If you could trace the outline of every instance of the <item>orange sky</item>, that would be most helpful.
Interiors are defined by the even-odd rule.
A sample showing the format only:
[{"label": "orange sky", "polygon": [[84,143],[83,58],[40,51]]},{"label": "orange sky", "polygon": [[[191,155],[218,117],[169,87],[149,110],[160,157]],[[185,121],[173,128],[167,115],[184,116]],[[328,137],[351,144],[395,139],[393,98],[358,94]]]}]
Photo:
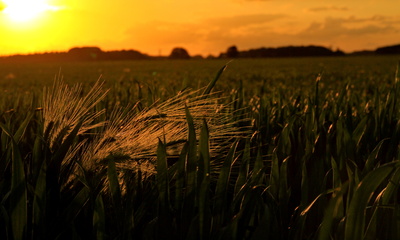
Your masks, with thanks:
[{"label": "orange sky", "polygon": [[[151,55],[168,55],[173,47],[181,46],[187,49],[191,55],[200,54],[218,54],[234,44],[241,50],[265,46],[270,47],[293,45],[308,45],[312,44],[341,49],[347,52],[365,49],[374,49],[380,46],[395,44],[400,44],[400,0],[338,0],[334,1],[320,0],[173,0],[132,0],[128,1],[116,0],[111,1],[93,0],[29,0],[31,4],[22,16],[31,19],[18,19],[14,13],[22,10],[17,9],[11,14],[10,3],[27,0],[0,0],[0,55],[53,51],[65,51],[74,46],[98,46],[104,50],[135,49]],[[43,7],[36,16],[29,16],[35,8],[32,2]]]}]

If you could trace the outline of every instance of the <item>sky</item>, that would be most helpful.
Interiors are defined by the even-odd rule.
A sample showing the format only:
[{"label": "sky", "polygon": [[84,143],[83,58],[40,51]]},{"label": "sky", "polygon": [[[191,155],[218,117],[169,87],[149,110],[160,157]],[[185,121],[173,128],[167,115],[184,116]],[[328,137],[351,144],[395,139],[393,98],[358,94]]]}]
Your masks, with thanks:
[{"label": "sky", "polygon": [[57,51],[66,51],[72,47],[85,46],[97,46],[106,51],[110,50],[133,49],[151,55],[169,55],[173,47],[183,47],[192,55],[200,54],[206,56],[210,54],[217,55],[234,44],[240,50],[264,47],[318,45],[349,52],[367,49],[372,50],[382,46],[400,44],[400,0],[244,0],[115,0],[111,1],[93,0],[0,0],[0,55],[20,54]]}]

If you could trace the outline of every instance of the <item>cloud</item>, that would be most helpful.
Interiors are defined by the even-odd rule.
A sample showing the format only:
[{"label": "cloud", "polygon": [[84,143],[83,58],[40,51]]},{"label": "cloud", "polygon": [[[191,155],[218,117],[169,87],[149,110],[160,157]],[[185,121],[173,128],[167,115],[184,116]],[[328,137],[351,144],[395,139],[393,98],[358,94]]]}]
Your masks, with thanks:
[{"label": "cloud", "polygon": [[244,0],[242,1],[253,2],[262,2],[271,1],[275,1],[273,0]]},{"label": "cloud", "polygon": [[[297,34],[300,37],[310,39],[314,38],[319,39],[326,39],[337,38],[341,36],[347,36],[360,37],[365,35],[374,34],[383,34],[395,31],[395,26],[381,24],[381,21],[373,23],[368,19],[361,19],[349,18],[345,19],[341,18],[333,18],[327,17],[323,23],[315,22],[311,23],[309,27]],[[356,25],[353,24],[356,23]]]},{"label": "cloud", "polygon": [[334,11],[346,11],[350,10],[346,7],[330,6],[325,6],[323,7],[317,7],[308,9],[309,11],[313,12],[317,12]]},{"label": "cloud", "polygon": [[213,52],[225,50],[227,44],[235,44],[238,39],[243,39],[254,36],[255,32],[263,32],[271,30],[271,26],[275,26],[277,21],[289,17],[284,15],[270,14],[256,14],[254,15],[240,15],[232,17],[208,18],[198,22],[186,23],[178,23],[159,21],[150,22],[133,27],[126,32],[128,38],[124,40],[139,49],[144,49],[149,48],[147,43],[151,42],[153,46],[152,49],[158,49],[157,46],[166,46],[172,50],[172,47],[181,46],[189,49],[199,49],[197,53],[203,52],[209,50]]},{"label": "cloud", "polygon": [[252,25],[259,25],[267,23],[272,23],[270,22],[289,17],[287,15],[279,14],[253,14],[251,15],[240,15],[229,17],[218,18],[214,18],[206,19],[204,23],[216,26],[218,26],[221,28],[225,28],[225,27],[229,28],[236,27],[240,27]]},{"label": "cloud", "polygon": [[[126,45],[130,45],[139,50],[153,54],[163,47],[163,54],[167,54],[165,50],[169,51],[174,47],[180,46],[188,49],[190,54],[207,53],[207,52],[216,54],[226,50],[230,45],[235,45],[241,50],[263,47],[275,47],[289,45],[311,45],[334,46],[339,47],[346,51],[358,50],[366,47],[373,48],[377,45],[382,45],[382,41],[393,41],[393,39],[400,39],[400,17],[377,15],[363,18],[352,16],[344,18],[334,17],[327,17],[319,21],[314,21],[304,25],[295,25],[298,18],[294,16],[274,14],[256,14],[254,15],[241,15],[232,17],[210,18],[202,21],[189,23],[153,22],[134,27],[127,32]],[[152,46],[148,46],[151,41]]]},{"label": "cloud", "polygon": [[341,18],[336,18],[328,17],[319,22],[313,22],[305,29],[293,35],[293,38],[297,39],[302,42],[309,42],[314,44],[318,44],[326,46],[335,46],[347,51],[366,49],[374,49],[378,46],[392,43],[394,39],[400,39],[400,23],[394,24],[389,22],[388,20],[395,20],[391,17],[379,16],[380,17],[373,16],[368,18],[359,18],[355,17]]}]

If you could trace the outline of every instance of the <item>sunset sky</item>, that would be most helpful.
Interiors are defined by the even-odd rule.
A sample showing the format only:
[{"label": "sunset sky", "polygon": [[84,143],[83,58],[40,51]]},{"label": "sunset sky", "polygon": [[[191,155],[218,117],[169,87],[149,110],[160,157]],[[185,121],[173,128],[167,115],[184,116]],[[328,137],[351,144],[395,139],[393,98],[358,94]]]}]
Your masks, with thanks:
[{"label": "sunset sky", "polygon": [[320,0],[172,0],[150,0],[146,1],[130,0],[115,0],[111,1],[95,0],[0,0],[0,55],[54,51],[65,51],[74,46],[97,46],[104,50],[134,49],[152,55],[168,55],[174,46],[185,47],[191,55],[200,54],[218,54],[232,45],[236,45],[240,51],[252,48],[294,45],[320,45],[350,52],[356,50],[368,49],[373,50],[378,47],[387,45],[400,44],[400,0],[338,0],[334,1]]}]

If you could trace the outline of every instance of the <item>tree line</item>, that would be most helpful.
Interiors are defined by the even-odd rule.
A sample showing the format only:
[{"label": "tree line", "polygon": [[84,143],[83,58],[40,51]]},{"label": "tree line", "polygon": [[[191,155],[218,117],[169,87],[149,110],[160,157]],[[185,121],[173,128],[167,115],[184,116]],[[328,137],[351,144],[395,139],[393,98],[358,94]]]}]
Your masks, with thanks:
[{"label": "tree line", "polygon": [[[66,52],[51,52],[21,55],[4,56],[0,57],[0,61],[23,62],[39,62],[86,61],[103,61],[126,60],[151,59],[179,59],[202,58],[204,57],[199,55],[191,56],[185,48],[179,47],[174,48],[168,56],[151,56],[135,50],[104,51],[97,47],[75,47]],[[241,51],[240,52],[236,46],[229,46],[226,51],[219,54],[219,56],[209,56],[206,58],[263,58],[286,57],[303,57],[326,56],[362,55],[398,54],[400,54],[400,44],[398,45],[380,47],[373,51],[360,51],[347,54],[338,49],[334,51],[326,47],[310,45],[311,46],[289,46],[273,48],[264,48],[266,47]]]}]

